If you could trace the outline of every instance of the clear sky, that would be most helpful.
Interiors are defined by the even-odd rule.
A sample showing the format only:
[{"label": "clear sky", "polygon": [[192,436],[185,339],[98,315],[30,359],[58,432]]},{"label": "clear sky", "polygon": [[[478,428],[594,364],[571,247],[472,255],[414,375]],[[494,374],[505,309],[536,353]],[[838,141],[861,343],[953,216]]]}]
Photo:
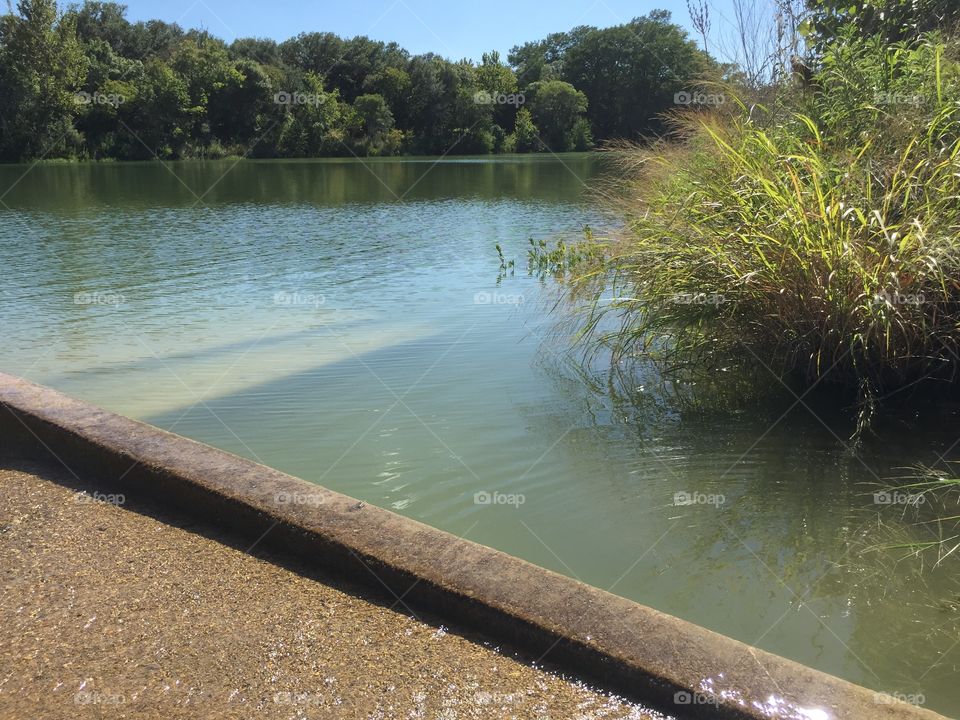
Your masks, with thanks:
[{"label": "clear sky", "polygon": [[[512,46],[584,24],[602,27],[621,24],[655,9],[668,10],[677,24],[692,28],[685,0],[313,0],[129,0],[127,17],[132,21],[154,19],[176,22],[186,28],[203,28],[229,42],[238,37],[266,37],[281,40],[309,31],[329,31],[345,37],[365,35],[378,40],[395,41],[414,54],[434,52],[454,60],[467,57],[478,61],[483,52],[496,49],[504,56]],[[733,0],[709,0],[715,33],[722,33],[733,17]],[[766,0],[746,0],[752,4],[763,4]]]}]

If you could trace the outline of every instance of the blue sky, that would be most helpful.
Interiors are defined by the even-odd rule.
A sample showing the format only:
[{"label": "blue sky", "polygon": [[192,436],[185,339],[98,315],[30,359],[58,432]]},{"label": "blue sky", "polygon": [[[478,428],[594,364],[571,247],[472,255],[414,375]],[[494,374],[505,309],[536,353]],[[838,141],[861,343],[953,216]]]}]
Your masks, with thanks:
[{"label": "blue sky", "polygon": [[[342,36],[366,35],[379,40],[395,41],[415,54],[432,51],[455,60],[465,57],[478,60],[483,52],[496,48],[505,57],[509,47],[583,24],[603,27],[620,24],[654,9],[670,10],[674,21],[690,29],[690,22],[685,0],[485,0],[480,3],[460,0],[227,0],[129,0],[127,18],[133,21],[157,18],[189,28],[204,28],[229,42],[238,37],[267,37],[282,40],[305,31],[330,31]],[[714,34],[723,32],[733,17],[732,0],[711,0]],[[766,0],[751,0],[758,5]]]}]

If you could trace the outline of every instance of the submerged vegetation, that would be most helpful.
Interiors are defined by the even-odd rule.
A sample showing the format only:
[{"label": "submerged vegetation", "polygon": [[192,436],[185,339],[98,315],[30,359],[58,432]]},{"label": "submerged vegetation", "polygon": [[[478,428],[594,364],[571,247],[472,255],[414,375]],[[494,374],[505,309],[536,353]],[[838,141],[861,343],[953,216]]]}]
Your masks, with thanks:
[{"label": "submerged vegetation", "polygon": [[[947,561],[960,559],[960,479],[953,477],[944,477],[943,473],[930,468],[921,469],[919,477],[911,477],[912,481],[895,487],[881,489],[875,496],[882,503],[896,508],[901,516],[909,513],[911,521],[922,527],[929,539],[925,541],[907,539],[878,545],[876,549],[880,551],[901,551],[904,556],[916,558],[935,567],[939,566]],[[953,610],[960,616],[960,604]]]}]

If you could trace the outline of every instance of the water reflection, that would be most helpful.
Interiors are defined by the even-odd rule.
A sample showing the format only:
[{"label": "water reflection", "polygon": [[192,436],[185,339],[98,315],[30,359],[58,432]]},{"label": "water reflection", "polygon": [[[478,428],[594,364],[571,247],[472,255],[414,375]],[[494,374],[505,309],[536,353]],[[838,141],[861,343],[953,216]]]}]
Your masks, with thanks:
[{"label": "water reflection", "polygon": [[243,160],[193,161],[183,162],[77,163],[60,165],[10,166],[0,169],[1,187],[17,183],[3,199],[11,207],[41,209],[60,213],[121,205],[138,207],[167,207],[173,205],[217,206],[238,204],[255,207],[261,204],[303,204],[332,207],[355,203],[368,205],[445,198],[488,200],[519,197],[528,200],[564,201],[574,199],[598,170],[599,161],[580,155],[570,155],[559,161],[548,157],[525,156],[489,158],[428,158],[400,161],[395,159]]}]

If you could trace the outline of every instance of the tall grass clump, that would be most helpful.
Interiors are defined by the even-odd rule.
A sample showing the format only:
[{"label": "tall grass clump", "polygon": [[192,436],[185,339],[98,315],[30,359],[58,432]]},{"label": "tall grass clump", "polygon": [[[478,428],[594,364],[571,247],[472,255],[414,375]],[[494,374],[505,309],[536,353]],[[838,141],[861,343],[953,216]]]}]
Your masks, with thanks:
[{"label": "tall grass clump", "polygon": [[720,110],[675,115],[673,136],[653,147],[615,147],[619,174],[605,192],[625,220],[625,229],[607,243],[604,267],[584,270],[579,281],[593,290],[584,334],[619,354],[642,355],[672,372],[682,369],[712,370],[732,363],[785,377],[796,377],[808,386],[819,382],[848,386],[867,398],[927,378],[954,378],[960,370],[960,73],[956,44],[930,35],[920,43],[891,45],[876,40],[841,42],[825,53],[812,79],[791,89],[776,108],[752,105],[728,91]]}]

